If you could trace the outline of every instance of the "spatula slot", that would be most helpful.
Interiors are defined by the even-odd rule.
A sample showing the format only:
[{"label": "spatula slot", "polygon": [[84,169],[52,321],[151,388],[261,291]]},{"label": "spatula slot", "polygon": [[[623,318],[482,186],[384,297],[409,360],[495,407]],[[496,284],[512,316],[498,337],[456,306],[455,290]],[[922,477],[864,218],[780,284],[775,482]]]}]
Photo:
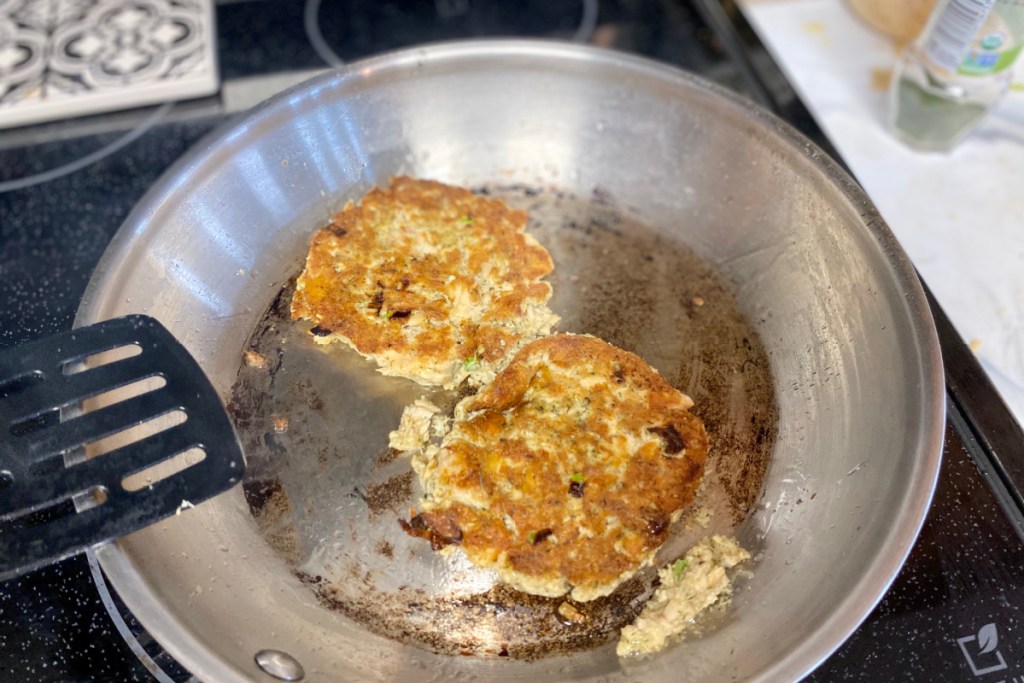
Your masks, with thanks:
[{"label": "spatula slot", "polygon": [[6,534],[21,530],[35,528],[49,523],[75,513],[76,509],[71,495],[52,501],[48,501],[44,505],[25,511],[20,511],[10,514],[0,515],[0,534]]},{"label": "spatula slot", "polygon": [[167,383],[164,377],[157,375],[153,375],[87,398],[83,400],[81,406],[83,414],[148,393],[164,387]]},{"label": "spatula slot", "polygon": [[11,435],[17,437],[21,437],[33,432],[60,423],[60,410],[55,408],[26,419],[16,422],[11,425],[9,430]]},{"label": "spatula slot", "polygon": [[176,410],[153,418],[124,430],[85,444],[84,449],[85,460],[103,455],[125,445],[143,440],[184,423],[188,420],[188,414],[181,410]]},{"label": "spatula slot", "polygon": [[45,376],[39,370],[4,380],[0,380],[0,399],[12,397],[24,391],[30,387],[44,380]]},{"label": "spatula slot", "polygon": [[167,478],[175,475],[203,461],[206,457],[206,453],[202,448],[193,447],[170,458],[132,474],[122,479],[121,485],[126,491],[131,492],[139,491]]},{"label": "spatula slot", "polygon": [[62,362],[62,372],[66,375],[71,375],[127,359],[142,354],[142,348],[136,343],[114,347],[110,349],[82,357],[71,358]]},{"label": "spatula slot", "polygon": [[63,416],[65,421],[74,420],[103,408],[128,401],[139,396],[151,393],[164,387],[168,383],[160,373],[139,377],[140,372],[133,368],[124,368],[134,373],[132,381],[118,385],[119,378],[111,378],[104,386],[92,387],[80,387],[76,397],[70,389],[65,394],[73,394],[61,400],[56,399],[59,394],[53,395],[33,393],[25,395],[20,402],[16,401],[12,410],[22,409],[22,415],[11,424],[10,433],[17,438],[60,422],[61,410],[65,411]]},{"label": "spatula slot", "polygon": [[56,473],[66,465],[64,453],[46,457],[32,462],[29,467],[29,473],[33,476],[46,476]]},{"label": "spatula slot", "polygon": [[102,486],[95,486],[88,490],[72,495],[72,502],[77,513],[81,513],[106,503],[108,499],[108,493],[106,488]]}]

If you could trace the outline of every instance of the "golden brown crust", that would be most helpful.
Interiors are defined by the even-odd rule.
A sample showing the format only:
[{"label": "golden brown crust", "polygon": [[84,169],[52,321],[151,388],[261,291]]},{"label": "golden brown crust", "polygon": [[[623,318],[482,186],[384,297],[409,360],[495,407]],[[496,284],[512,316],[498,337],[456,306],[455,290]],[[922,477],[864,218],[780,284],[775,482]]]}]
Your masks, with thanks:
[{"label": "golden brown crust", "polygon": [[573,587],[573,597],[584,601],[607,594],[646,563],[666,538],[671,520],[694,499],[707,455],[708,441],[701,420],[687,411],[693,402],[672,387],[642,359],[590,336],[559,334],[534,341],[520,350],[490,384],[458,405],[455,424],[438,450],[415,463],[426,487],[425,520],[432,526],[444,526],[448,538],[457,527],[461,547],[475,564],[496,569],[503,579],[528,592],[558,596]]},{"label": "golden brown crust", "polygon": [[313,237],[304,270],[299,279],[291,308],[293,318],[311,320],[317,341],[341,340],[377,362],[384,373],[405,376],[427,384],[455,384],[482,363],[495,364],[527,340],[546,334],[557,319],[545,306],[552,292],[549,284],[539,280],[554,269],[550,254],[525,232],[527,215],[496,200],[437,182],[395,177],[387,189],[373,188],[358,205],[350,203]]}]

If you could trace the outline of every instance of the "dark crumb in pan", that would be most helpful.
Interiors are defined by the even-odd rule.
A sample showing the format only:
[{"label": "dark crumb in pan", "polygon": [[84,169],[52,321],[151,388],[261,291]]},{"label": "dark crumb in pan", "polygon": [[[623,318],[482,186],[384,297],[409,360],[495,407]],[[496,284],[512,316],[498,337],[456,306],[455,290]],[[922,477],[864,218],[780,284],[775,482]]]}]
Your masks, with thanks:
[{"label": "dark crumb in pan", "polygon": [[291,501],[278,480],[252,481],[243,483],[243,493],[261,533],[271,547],[292,564],[298,563],[300,556],[300,542],[295,528],[291,521],[293,510]]},{"label": "dark crumb in pan", "polygon": [[323,413],[325,406],[324,400],[319,394],[313,385],[312,381],[307,377],[292,383],[290,387],[291,392],[295,395],[311,410],[318,413]]},{"label": "dark crumb in pan", "polygon": [[374,456],[374,465],[378,467],[383,467],[391,463],[400,455],[400,451],[392,448],[385,448]]},{"label": "dark crumb in pan", "polygon": [[375,546],[375,551],[379,554],[393,560],[394,554],[394,548],[392,544],[385,539],[379,540]]},{"label": "dark crumb in pan", "polygon": [[243,484],[243,493],[251,512],[255,516],[263,515],[272,502],[281,498],[284,494],[280,480],[271,480],[269,481],[248,481]]},{"label": "dark crumb in pan", "polygon": [[399,505],[406,505],[411,502],[414,472],[410,471],[393,476],[385,481],[367,485],[364,497],[372,517],[382,513],[398,511]]}]

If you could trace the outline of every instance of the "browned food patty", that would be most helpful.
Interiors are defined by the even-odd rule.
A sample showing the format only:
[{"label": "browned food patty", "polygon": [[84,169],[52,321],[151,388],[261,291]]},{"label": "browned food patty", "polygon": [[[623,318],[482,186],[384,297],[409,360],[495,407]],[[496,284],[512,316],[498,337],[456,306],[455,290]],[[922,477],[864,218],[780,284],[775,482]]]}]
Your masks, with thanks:
[{"label": "browned food patty", "polygon": [[319,342],[342,341],[377,363],[384,374],[407,377],[425,384],[453,386],[468,376],[482,382],[492,377],[497,364],[527,341],[547,333],[558,319],[547,307],[552,287],[540,279],[553,270],[551,255],[525,231],[527,215],[494,199],[474,195],[470,191],[436,182],[396,176],[387,189],[372,189],[357,205],[350,203],[313,237],[305,267],[298,280],[291,308],[293,318],[313,321],[312,333]]},{"label": "browned food patty", "polygon": [[409,532],[431,538],[436,548],[457,543],[475,565],[495,569],[504,581],[528,593],[555,597],[571,590],[575,600],[590,600],[607,594],[651,560],[668,535],[668,526],[694,498],[707,456],[708,440],[701,420],[688,411],[693,401],[672,387],[643,359],[590,336],[558,334],[531,342],[519,351],[489,385],[457,405],[454,424],[439,446],[429,446],[415,456],[413,464],[424,485],[423,513],[404,525]]}]

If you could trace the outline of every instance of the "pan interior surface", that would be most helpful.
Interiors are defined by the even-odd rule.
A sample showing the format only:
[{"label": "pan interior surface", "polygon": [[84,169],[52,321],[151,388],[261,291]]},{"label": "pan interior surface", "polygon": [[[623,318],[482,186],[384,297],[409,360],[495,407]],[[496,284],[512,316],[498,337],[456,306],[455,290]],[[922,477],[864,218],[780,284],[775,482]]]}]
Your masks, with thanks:
[{"label": "pan interior surface", "polygon": [[[555,188],[579,199],[603,195],[654,236],[687,249],[717,272],[738,310],[762,342],[772,379],[779,424],[761,494],[736,534],[758,554],[721,623],[653,658],[623,663],[607,647],[532,661],[436,654],[369,631],[351,617],[323,605],[261,533],[242,490],[236,489],[183,514],[96,551],[102,566],[133,613],[172,654],[203,681],[268,681],[252,659],[262,649],[280,650],[299,660],[311,680],[443,680],[471,676],[487,680],[667,680],[780,679],[800,677],[836,648],[878,601],[902,563],[924,518],[938,471],[943,419],[941,369],[935,337],[921,290],[902,252],[854,184],[790,129],[735,97],[675,70],[615,53],[545,43],[499,42],[441,45],[373,58],[285,93],[214,136],[180,161],[141,202],[112,243],[91,282],[77,319],[80,324],[139,311],[159,318],[196,357],[228,402],[246,342],[297,270],[311,234],[348,200],[400,173],[476,188],[497,185]],[[350,388],[364,398],[367,418],[386,400],[370,382]],[[341,488],[335,505],[364,504]],[[689,376],[681,389],[700,384]]]},{"label": "pan interior surface", "polygon": [[[461,553],[435,554],[428,543],[401,532],[398,522],[418,506],[422,492],[408,457],[388,448],[388,433],[399,424],[402,410],[423,394],[450,414],[455,402],[469,390],[428,389],[406,379],[385,377],[348,347],[317,345],[306,324],[292,322],[289,305],[295,288],[288,282],[246,345],[251,362],[242,363],[229,405],[249,462],[244,492],[262,535],[324,604],[377,633],[452,655],[484,654],[522,659],[568,654],[605,645],[634,618],[653,591],[654,569],[645,570],[607,598],[572,605],[579,613],[569,620],[557,611],[568,598],[538,598],[498,584],[493,573],[473,568]],[[705,535],[734,534],[758,497],[776,434],[777,414],[767,352],[719,277],[680,242],[635,222],[602,190],[583,200],[558,191],[522,186],[487,186],[477,191],[529,212],[529,233],[547,247],[554,260],[552,309],[561,317],[558,330],[589,333],[648,359],[671,384],[689,393],[714,442],[698,495],[659,552],[661,565],[672,561]],[[762,538],[750,538],[747,549],[757,552]]]}]

